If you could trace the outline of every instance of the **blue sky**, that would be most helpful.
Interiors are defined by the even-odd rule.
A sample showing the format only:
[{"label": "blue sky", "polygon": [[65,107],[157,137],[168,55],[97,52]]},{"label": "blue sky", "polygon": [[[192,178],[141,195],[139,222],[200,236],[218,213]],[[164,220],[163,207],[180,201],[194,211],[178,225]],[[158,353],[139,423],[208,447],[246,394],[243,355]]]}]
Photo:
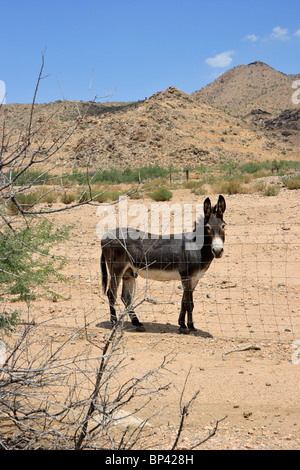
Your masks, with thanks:
[{"label": "blue sky", "polygon": [[186,92],[191,93],[211,82],[219,75],[234,66],[260,60],[287,74],[300,73],[300,0],[108,0],[0,0],[1,14],[0,43],[0,80],[5,81],[7,94],[6,103],[31,102],[41,62],[41,54],[46,48],[44,75],[37,98],[37,102],[47,102],[61,99],[74,100],[91,100],[93,96],[89,89],[91,75],[93,92],[99,96],[105,95],[107,90],[113,93],[112,101],[129,101],[143,99],[172,85]]}]

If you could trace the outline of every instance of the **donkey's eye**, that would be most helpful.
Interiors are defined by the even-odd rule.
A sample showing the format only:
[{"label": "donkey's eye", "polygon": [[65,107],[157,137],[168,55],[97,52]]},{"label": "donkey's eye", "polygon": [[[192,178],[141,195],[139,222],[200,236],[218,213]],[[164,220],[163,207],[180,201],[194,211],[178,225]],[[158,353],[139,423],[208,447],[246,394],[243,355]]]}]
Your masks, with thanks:
[{"label": "donkey's eye", "polygon": [[207,224],[206,223],[205,228],[209,231],[211,231],[212,228],[211,225]]},{"label": "donkey's eye", "polygon": [[222,230],[225,230],[226,225],[225,221],[224,224],[223,222],[221,226]]}]

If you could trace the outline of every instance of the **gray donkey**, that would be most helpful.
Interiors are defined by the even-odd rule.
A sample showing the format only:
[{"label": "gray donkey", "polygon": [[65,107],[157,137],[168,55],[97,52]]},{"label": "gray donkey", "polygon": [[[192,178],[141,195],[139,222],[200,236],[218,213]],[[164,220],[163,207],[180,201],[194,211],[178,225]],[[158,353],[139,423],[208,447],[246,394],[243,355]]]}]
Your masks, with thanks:
[{"label": "gray donkey", "polygon": [[[110,308],[110,320],[113,325],[117,320],[115,306],[119,284],[123,281],[121,298],[137,331],[145,331],[143,324],[139,321],[133,309],[132,300],[135,282],[135,278],[139,275],[145,278],[161,281],[181,280],[183,288],[183,293],[180,312],[178,321],[180,333],[187,333],[191,331],[196,331],[193,321],[193,292],[199,280],[206,272],[214,258],[220,258],[224,252],[225,230],[225,224],[223,217],[226,207],[225,198],[220,194],[217,204],[212,208],[210,198],[205,199],[203,207],[204,216],[195,222],[194,231],[189,233],[173,234],[166,238],[130,228],[116,228],[113,237],[111,231],[104,234],[101,241],[102,252],[101,259],[102,281],[104,294],[106,290]],[[108,270],[110,275],[110,280],[108,290]],[[187,312],[187,327],[184,321]],[[200,232],[203,237],[197,237]]]}]

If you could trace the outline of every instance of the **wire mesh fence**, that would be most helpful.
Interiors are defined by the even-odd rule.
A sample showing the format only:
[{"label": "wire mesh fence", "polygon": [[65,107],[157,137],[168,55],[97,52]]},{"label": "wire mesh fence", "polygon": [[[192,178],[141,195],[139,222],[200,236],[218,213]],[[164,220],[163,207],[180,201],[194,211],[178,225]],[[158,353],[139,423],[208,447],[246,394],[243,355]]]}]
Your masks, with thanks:
[{"label": "wire mesh fence", "polygon": [[[258,225],[254,234],[249,225],[228,224],[227,230],[224,256],[219,260],[214,260],[204,277],[200,279],[194,293],[194,321],[198,336],[228,339],[243,339],[280,341],[287,342],[300,339],[299,290],[299,238],[299,223],[295,222],[292,226],[286,227],[278,223]],[[38,293],[30,305],[30,318],[56,319],[48,324],[56,323],[58,332],[63,328],[83,327],[86,321],[91,329],[100,325],[109,328],[109,307],[107,297],[103,294],[101,286],[100,257],[100,243],[95,237],[93,242],[84,246],[72,238],[61,250],[68,260],[64,270],[66,280],[62,283],[58,281],[51,287],[55,293],[39,299]],[[160,282],[137,277],[135,288],[134,305],[139,304],[136,312],[149,333],[178,333],[177,322],[181,304],[182,288],[180,281]],[[6,303],[5,308],[17,308],[23,310],[23,317],[27,315],[28,306],[23,303],[13,305]],[[117,311],[121,312],[125,309],[120,298],[121,285],[118,294]]]}]

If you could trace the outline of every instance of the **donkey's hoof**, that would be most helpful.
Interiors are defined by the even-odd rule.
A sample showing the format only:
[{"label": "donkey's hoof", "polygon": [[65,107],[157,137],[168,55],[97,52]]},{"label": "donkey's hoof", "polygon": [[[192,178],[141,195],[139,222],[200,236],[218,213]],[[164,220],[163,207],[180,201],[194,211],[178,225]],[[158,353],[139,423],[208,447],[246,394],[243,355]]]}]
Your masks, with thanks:
[{"label": "donkey's hoof", "polygon": [[188,328],[190,332],[195,332],[198,330],[193,326],[195,325],[191,322],[190,324],[188,321]]},{"label": "donkey's hoof", "polygon": [[179,329],[179,333],[182,334],[186,334],[186,335],[190,333],[190,330],[185,327],[180,327]]},{"label": "donkey's hoof", "polygon": [[197,333],[197,329],[195,328],[191,329],[189,329],[189,333],[192,335],[196,335]]},{"label": "donkey's hoof", "polygon": [[142,332],[146,331],[145,327],[144,327],[143,323],[140,322],[137,317],[133,317],[131,321],[133,328],[134,326],[137,332]]},{"label": "donkey's hoof", "polygon": [[145,332],[146,330],[146,328],[142,325],[144,324],[139,324],[141,325],[136,326],[136,331],[139,332]]}]

